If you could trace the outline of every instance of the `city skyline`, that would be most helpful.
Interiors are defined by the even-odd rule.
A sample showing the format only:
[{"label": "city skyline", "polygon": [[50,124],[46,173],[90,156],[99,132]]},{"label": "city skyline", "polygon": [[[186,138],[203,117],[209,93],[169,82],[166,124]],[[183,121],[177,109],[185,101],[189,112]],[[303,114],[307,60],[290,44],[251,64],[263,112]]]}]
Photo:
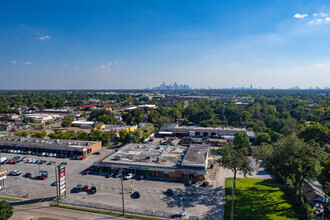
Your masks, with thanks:
[{"label": "city skyline", "polygon": [[52,2],[36,1],[31,2],[23,1],[8,2],[3,0],[0,4],[0,60],[0,89],[136,89],[151,88],[164,82],[178,82],[188,85],[192,88],[249,88],[251,84],[256,88],[269,89],[273,88],[286,89],[297,87],[304,89],[329,87],[330,83],[330,44],[328,40],[330,36],[330,7],[327,1],[321,0],[311,2],[307,0],[295,1],[260,1],[248,2],[241,0],[232,1],[138,1],[99,1],[95,2],[65,1]]}]

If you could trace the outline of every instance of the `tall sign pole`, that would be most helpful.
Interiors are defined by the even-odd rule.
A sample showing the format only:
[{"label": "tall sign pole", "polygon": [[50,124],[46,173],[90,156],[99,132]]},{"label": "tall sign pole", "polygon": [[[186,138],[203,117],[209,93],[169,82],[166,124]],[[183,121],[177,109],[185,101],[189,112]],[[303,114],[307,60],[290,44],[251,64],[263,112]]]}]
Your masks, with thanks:
[{"label": "tall sign pole", "polygon": [[58,182],[57,186],[59,198],[60,199],[65,196],[66,196],[66,171],[66,164],[62,163],[60,164],[59,164],[57,168],[58,178]]},{"label": "tall sign pole", "polygon": [[59,203],[59,192],[58,187],[59,183],[58,178],[58,170],[56,164],[55,165],[55,176],[56,180],[55,184],[56,188],[56,194],[57,206]]}]

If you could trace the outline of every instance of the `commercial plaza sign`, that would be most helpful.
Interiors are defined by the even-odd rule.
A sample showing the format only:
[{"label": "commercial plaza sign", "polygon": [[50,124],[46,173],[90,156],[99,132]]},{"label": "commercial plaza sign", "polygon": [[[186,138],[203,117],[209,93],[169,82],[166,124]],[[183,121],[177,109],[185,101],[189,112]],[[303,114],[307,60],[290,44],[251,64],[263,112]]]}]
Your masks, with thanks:
[{"label": "commercial plaza sign", "polygon": [[66,164],[63,163],[58,166],[58,177],[59,183],[57,187],[58,187],[59,197],[66,196],[66,181],[65,174]]}]

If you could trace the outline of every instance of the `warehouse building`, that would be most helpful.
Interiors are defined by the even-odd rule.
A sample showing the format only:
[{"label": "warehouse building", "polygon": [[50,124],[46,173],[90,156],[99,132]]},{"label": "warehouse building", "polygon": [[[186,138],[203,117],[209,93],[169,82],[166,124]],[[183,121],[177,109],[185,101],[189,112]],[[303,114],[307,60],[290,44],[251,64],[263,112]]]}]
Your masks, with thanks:
[{"label": "warehouse building", "polygon": [[160,128],[160,129],[157,135],[161,137],[168,136],[183,137],[187,136],[194,137],[200,137],[219,138],[226,139],[224,140],[230,141],[234,140],[234,137],[235,133],[240,132],[247,135],[250,141],[254,141],[255,137],[255,133],[251,131],[247,131],[246,128],[241,128],[219,127],[209,127],[187,126],[179,126],[179,124],[173,123],[169,123],[171,124],[166,124]]},{"label": "warehouse building", "polygon": [[157,145],[147,144],[127,144],[121,148],[115,153],[99,162],[95,163],[94,166],[98,168],[103,172],[118,172],[122,170],[127,173],[133,173],[137,175],[142,175],[146,177],[151,177],[168,178],[178,180],[182,180],[201,181],[205,179],[206,171],[208,165],[209,147],[204,145],[176,146]]},{"label": "warehouse building", "polygon": [[10,152],[26,154],[37,154],[48,155],[52,154],[58,157],[62,157],[81,156],[86,157],[97,151],[102,148],[101,142],[89,141],[67,140],[59,140],[35,138],[16,137],[8,136],[0,137],[0,149],[4,152]]}]

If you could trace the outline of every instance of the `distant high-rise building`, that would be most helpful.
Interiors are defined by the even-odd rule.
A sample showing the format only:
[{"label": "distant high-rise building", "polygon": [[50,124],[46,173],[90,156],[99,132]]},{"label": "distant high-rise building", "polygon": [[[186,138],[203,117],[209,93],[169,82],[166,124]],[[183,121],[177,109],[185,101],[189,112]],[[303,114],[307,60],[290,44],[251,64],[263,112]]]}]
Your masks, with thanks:
[{"label": "distant high-rise building", "polygon": [[168,85],[164,84],[166,83],[164,82],[159,86],[157,87],[153,87],[153,90],[188,90],[192,89],[188,86],[190,85],[184,84],[179,84],[176,82],[173,83],[173,86],[172,84]]}]

